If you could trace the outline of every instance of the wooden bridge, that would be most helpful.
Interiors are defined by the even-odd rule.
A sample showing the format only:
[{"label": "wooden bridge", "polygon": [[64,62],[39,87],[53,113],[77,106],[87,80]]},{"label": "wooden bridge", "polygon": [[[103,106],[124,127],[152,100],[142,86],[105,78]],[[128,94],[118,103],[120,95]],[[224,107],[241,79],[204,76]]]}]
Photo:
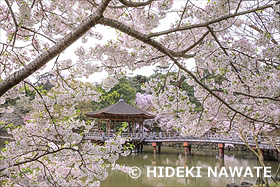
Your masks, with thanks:
[{"label": "wooden bridge", "polygon": [[[152,146],[154,146],[154,153],[156,153],[156,146],[158,146],[158,152],[160,152],[160,148],[162,143],[166,142],[170,142],[177,143],[182,142],[185,149],[185,154],[191,154],[191,143],[195,142],[210,143],[217,143],[220,150],[220,156],[224,156],[224,150],[225,144],[242,145],[246,145],[246,143],[237,136],[231,135],[228,136],[224,135],[211,133],[207,133],[202,136],[184,136],[180,133],[174,132],[145,132],[143,133],[124,133],[120,134],[121,137],[126,138],[131,142],[135,142],[136,148],[142,150],[143,143],[152,143]],[[103,142],[110,138],[112,138],[117,134],[113,133],[109,133],[92,132],[85,134],[85,140],[92,140],[99,141]],[[267,142],[266,138],[260,137],[258,144],[262,151],[267,150],[276,150],[276,148],[269,144]],[[253,137],[247,137],[246,141],[247,141],[248,145],[254,148],[256,147],[256,143]],[[280,141],[278,141],[276,146],[280,146]]]},{"label": "wooden bridge", "polygon": [[[110,138],[113,138],[116,134],[116,123],[122,122],[126,122],[128,126],[127,129],[129,133],[122,133],[121,136],[128,139],[128,141],[133,142],[137,151],[141,151],[142,153],[144,143],[151,143],[154,148],[154,153],[156,153],[156,147],[158,147],[158,152],[160,153],[161,146],[163,142],[182,142],[185,150],[185,154],[191,154],[191,146],[192,142],[215,143],[219,146],[220,156],[224,156],[224,150],[225,144],[245,145],[245,142],[238,137],[231,134],[227,136],[219,134],[207,133],[203,136],[195,137],[197,136],[182,136],[182,134],[177,132],[144,132],[144,120],[149,119],[156,117],[156,116],[147,112],[138,109],[128,104],[121,98],[117,103],[93,112],[85,113],[89,117],[97,119],[97,128],[94,132],[86,133],[84,137],[85,140],[96,141],[104,142]],[[260,142],[258,144],[263,153],[264,150],[276,150],[273,146],[269,145],[265,139],[266,138],[260,138]],[[256,147],[256,143],[253,137],[247,137],[247,141],[248,145],[252,147]],[[102,123],[104,126],[104,121],[106,124],[106,133],[101,131]],[[276,146],[280,146],[280,142],[278,142]]]}]

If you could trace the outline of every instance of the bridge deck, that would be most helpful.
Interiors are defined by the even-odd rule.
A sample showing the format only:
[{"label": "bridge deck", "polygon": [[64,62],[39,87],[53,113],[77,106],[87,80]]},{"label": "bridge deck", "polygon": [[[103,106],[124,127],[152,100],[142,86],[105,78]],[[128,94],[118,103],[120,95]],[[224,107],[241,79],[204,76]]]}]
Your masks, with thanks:
[{"label": "bridge deck", "polygon": [[[192,142],[215,143],[221,143],[228,144],[241,145],[245,145],[245,142],[238,137],[239,136],[234,136],[230,135],[228,136],[217,134],[212,133],[208,133],[203,136],[198,137],[194,136],[182,136],[181,133],[171,132],[152,132],[148,133],[146,132],[144,133],[123,133],[120,135],[124,138],[128,138],[130,141],[137,142],[142,142],[146,143],[159,142]],[[92,132],[85,134],[85,139],[92,140],[105,141],[110,138],[112,138],[117,134],[113,133],[108,134],[106,133],[95,132]],[[262,140],[259,142],[259,147],[262,149],[276,149],[272,145],[268,144],[265,138],[259,138]],[[253,137],[247,137],[247,141],[250,146],[256,146],[256,144]],[[280,146],[280,142],[278,142],[277,145]]]}]

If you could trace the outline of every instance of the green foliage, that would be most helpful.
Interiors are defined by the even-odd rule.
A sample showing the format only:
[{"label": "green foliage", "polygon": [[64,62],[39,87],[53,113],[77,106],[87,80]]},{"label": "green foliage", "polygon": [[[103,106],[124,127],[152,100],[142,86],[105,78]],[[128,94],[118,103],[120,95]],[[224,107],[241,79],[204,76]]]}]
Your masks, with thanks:
[{"label": "green foliage", "polygon": [[128,80],[130,84],[133,88],[135,88],[136,93],[144,93],[144,92],[141,88],[149,79],[148,77],[140,75],[137,75],[133,77],[127,77]]},{"label": "green foliage", "polygon": [[20,124],[19,126],[13,125],[15,124],[9,123],[11,124],[7,124],[5,125],[5,129],[9,130],[7,129],[13,130],[17,128],[21,128]]},{"label": "green foliage", "polygon": [[122,122],[120,127],[118,129],[118,134],[120,134],[127,129],[128,125],[126,122]]},{"label": "green foliage", "polygon": [[124,77],[119,80],[119,82],[108,92],[107,92],[103,89],[101,84],[97,85],[98,92],[99,92],[102,94],[100,100],[100,102],[92,102],[93,110],[97,110],[111,105],[114,104],[120,100],[120,98],[124,99],[126,102],[132,105],[134,105],[134,103],[136,96],[136,90],[134,86],[133,88],[133,83],[126,77]]}]

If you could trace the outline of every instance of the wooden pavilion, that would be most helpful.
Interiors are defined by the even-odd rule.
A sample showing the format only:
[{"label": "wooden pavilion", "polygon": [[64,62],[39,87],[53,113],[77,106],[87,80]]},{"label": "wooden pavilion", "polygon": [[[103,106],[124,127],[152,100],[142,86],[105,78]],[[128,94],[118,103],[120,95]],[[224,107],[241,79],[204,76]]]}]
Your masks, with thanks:
[{"label": "wooden pavilion", "polygon": [[106,122],[106,130],[107,134],[110,134],[112,128],[116,134],[116,123],[119,122],[127,122],[128,124],[128,131],[134,134],[135,132],[136,123],[140,124],[139,125],[138,132],[140,133],[144,131],[143,122],[147,119],[151,119],[155,117],[155,115],[146,112],[136,108],[128,104],[122,99],[120,99],[117,103],[96,111],[87,113],[85,115],[89,117],[96,118],[98,119],[98,128],[100,132],[101,130],[101,126],[102,122]]}]

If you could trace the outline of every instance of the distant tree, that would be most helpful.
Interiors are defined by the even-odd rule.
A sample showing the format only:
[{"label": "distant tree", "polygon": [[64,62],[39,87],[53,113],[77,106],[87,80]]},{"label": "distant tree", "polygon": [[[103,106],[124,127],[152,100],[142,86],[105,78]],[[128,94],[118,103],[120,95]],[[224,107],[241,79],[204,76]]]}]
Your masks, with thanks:
[{"label": "distant tree", "polygon": [[142,88],[147,81],[149,81],[149,77],[141,75],[137,75],[132,77],[127,77],[127,78],[129,81],[131,86],[135,88],[136,93],[144,93],[144,92]]},{"label": "distant tree", "polygon": [[92,102],[93,108],[93,110],[97,110],[116,103],[117,102],[122,98],[123,99],[128,103],[132,105],[135,105],[136,91],[136,89],[132,84],[127,77],[124,77],[120,79],[117,84],[114,85],[110,90],[111,91],[106,91],[102,86],[104,85],[100,84],[97,84],[97,90],[100,94],[101,95],[99,101],[97,102]]}]

